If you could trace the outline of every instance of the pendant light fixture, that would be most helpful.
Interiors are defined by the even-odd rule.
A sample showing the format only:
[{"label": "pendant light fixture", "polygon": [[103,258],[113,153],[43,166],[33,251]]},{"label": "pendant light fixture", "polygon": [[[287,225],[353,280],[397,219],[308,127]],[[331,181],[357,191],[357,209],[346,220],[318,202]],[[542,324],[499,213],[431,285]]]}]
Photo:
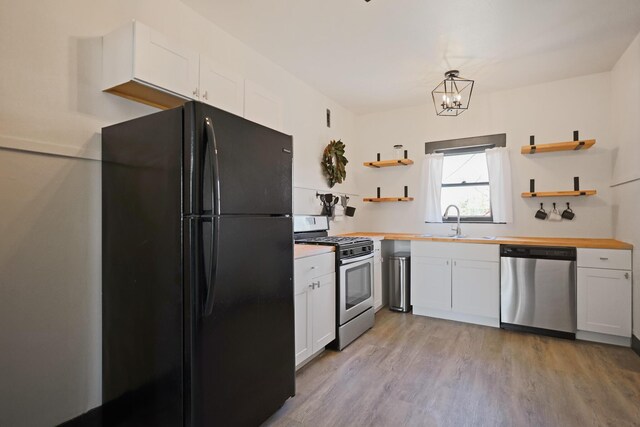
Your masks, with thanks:
[{"label": "pendant light fixture", "polygon": [[474,81],[459,77],[459,70],[450,70],[445,73],[445,78],[432,92],[432,96],[437,115],[440,116],[457,116],[468,109],[471,96],[474,84]]}]

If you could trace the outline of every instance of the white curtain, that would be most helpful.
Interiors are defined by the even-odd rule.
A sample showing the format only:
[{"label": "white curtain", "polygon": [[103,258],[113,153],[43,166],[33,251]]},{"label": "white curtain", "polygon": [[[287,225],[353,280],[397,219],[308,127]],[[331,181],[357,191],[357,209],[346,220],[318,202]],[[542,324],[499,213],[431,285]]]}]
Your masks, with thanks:
[{"label": "white curtain", "polygon": [[424,159],[423,166],[423,191],[425,203],[425,222],[442,222],[441,194],[443,166],[444,154],[427,154]]},{"label": "white curtain", "polygon": [[491,205],[493,216],[493,221],[501,223],[513,223],[513,210],[511,168],[509,154],[507,147],[498,147],[486,150],[490,190]]}]

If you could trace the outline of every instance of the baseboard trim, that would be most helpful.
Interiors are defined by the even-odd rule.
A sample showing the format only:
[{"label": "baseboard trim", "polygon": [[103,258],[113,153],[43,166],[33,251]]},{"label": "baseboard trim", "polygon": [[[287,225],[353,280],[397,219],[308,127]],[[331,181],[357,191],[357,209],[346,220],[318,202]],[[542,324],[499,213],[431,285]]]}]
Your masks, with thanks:
[{"label": "baseboard trim", "polygon": [[481,316],[464,314],[441,310],[414,306],[412,312],[415,315],[431,317],[468,323],[498,328],[500,327],[500,322],[498,318],[493,318]]},{"label": "baseboard trim", "polygon": [[634,335],[632,335],[631,343],[631,347],[635,353],[639,356],[640,356],[640,339],[639,339]]},{"label": "baseboard trim", "polygon": [[310,356],[295,367],[296,372],[304,367],[317,358],[321,354],[326,351],[326,350],[325,346]]},{"label": "baseboard trim", "polygon": [[89,411],[78,416],[70,420],[64,422],[58,425],[58,427],[98,427],[102,426],[102,406],[97,406],[99,407],[94,408]]},{"label": "baseboard trim", "polygon": [[576,339],[580,340],[600,343],[621,346],[626,347],[630,347],[631,341],[629,337],[618,336],[587,331],[577,331]]}]

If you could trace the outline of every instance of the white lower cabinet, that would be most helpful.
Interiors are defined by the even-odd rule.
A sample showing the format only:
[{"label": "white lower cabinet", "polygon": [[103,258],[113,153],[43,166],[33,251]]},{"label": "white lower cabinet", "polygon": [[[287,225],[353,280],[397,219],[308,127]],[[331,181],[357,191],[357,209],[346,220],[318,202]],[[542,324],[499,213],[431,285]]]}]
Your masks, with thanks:
[{"label": "white lower cabinet", "polygon": [[632,254],[631,250],[577,248],[577,331],[576,338],[586,340],[626,346],[630,346],[632,331]]},{"label": "white lower cabinet", "polygon": [[451,260],[447,258],[426,257],[412,256],[410,273],[411,275],[411,302],[414,307],[428,308],[449,311],[451,310],[452,292],[452,286],[451,279],[452,275],[451,266]]},{"label": "white lower cabinet", "polygon": [[499,316],[499,300],[500,296],[499,291],[499,262],[459,260],[453,260],[452,287],[452,310],[456,312],[472,315],[482,316],[490,318],[494,318]]},{"label": "white lower cabinet", "polygon": [[309,293],[313,294],[311,300],[312,308],[311,312],[312,318],[311,327],[312,345],[312,354],[322,349],[328,344],[335,339],[336,325],[335,311],[336,305],[336,293],[335,274],[331,273],[318,278],[315,282],[317,287]]},{"label": "white lower cabinet", "polygon": [[294,260],[294,278],[295,348],[295,359],[297,368],[335,339],[336,316],[335,258],[333,252]]},{"label": "white lower cabinet", "polygon": [[311,356],[312,352],[312,320],[310,319],[312,306],[311,293],[305,289],[300,290],[295,286],[294,306],[295,338],[295,356],[296,366]]},{"label": "white lower cabinet", "polygon": [[374,310],[377,311],[383,306],[383,287],[382,264],[383,261],[381,253],[381,241],[374,241],[374,253],[373,276],[373,288],[374,306]]},{"label": "white lower cabinet", "polygon": [[612,270],[592,268],[578,268],[577,311],[577,322],[578,330],[627,337],[631,337],[632,319],[632,310],[631,305],[632,289],[631,272],[623,270]]},{"label": "white lower cabinet", "polygon": [[461,243],[412,242],[411,251],[411,299],[414,314],[499,327],[499,249],[497,245],[488,245]]}]

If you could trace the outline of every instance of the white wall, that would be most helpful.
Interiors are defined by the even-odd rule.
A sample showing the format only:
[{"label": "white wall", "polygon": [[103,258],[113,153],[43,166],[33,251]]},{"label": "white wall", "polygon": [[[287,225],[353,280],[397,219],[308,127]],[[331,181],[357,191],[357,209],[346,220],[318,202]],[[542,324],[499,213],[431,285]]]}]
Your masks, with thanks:
[{"label": "white wall", "polygon": [[0,255],[0,391],[0,426],[53,425],[100,402],[101,348],[101,301],[100,278],[101,230],[99,226],[101,217],[100,184],[100,166],[98,162],[14,151],[0,150]]},{"label": "white wall", "polygon": [[[473,96],[470,109],[457,118],[436,116],[429,94],[425,94],[425,105],[357,117],[359,149],[358,163],[374,160],[378,151],[385,158],[391,158],[394,144],[403,144],[415,162],[413,166],[375,169],[361,167],[358,171],[359,192],[374,197],[377,185],[382,187],[382,196],[402,195],[404,185],[408,185],[410,196],[416,197],[416,201],[404,203],[366,203],[362,211],[360,227],[366,230],[426,233],[448,233],[450,224],[424,224],[420,184],[424,142],[500,133],[506,133],[511,156],[514,186],[514,223],[507,225],[463,224],[463,233],[474,235],[509,235],[612,237],[611,156],[614,147],[611,137],[610,114],[610,73],[602,73],[506,91]],[[571,141],[573,130],[579,130],[581,138],[594,138],[598,141],[592,149],[581,152],[550,153],[526,156],[520,154],[520,146],[529,144],[529,135],[535,135],[537,143]],[[573,176],[580,176],[581,189],[597,189],[598,196],[550,199],[522,199],[520,193],[529,190],[529,178],[536,179],[536,190],[573,190]],[[562,209],[567,201],[571,203],[576,215],[575,220],[556,223],[534,219],[534,213],[542,201],[547,209],[556,201]]]},{"label": "white wall", "polygon": [[[616,153],[614,167],[614,184],[620,184],[613,187],[614,219],[614,234],[616,238],[633,243],[636,248],[640,248],[640,226],[638,220],[640,209],[640,109],[640,33],[617,63],[612,71],[612,87],[613,99],[612,116],[614,141],[616,145]],[[634,304],[634,335],[640,338],[640,250],[634,250],[634,288],[633,292]]]},{"label": "white wall", "polygon": [[[104,2],[69,0],[50,2],[30,0],[0,3],[0,164],[0,346],[0,425],[54,425],[100,404],[100,274],[100,162],[78,158],[100,159],[100,129],[104,126],[150,113],[155,109],[101,92],[101,36],[134,18],[206,55],[284,98],[285,129],[294,135],[294,159],[296,212],[319,213],[314,189],[327,190],[319,166],[322,150],[330,139],[343,138],[351,154],[355,136],[354,115],[195,13],[178,0],[123,0]],[[353,165],[349,165],[347,183],[336,187],[335,191],[357,193]],[[332,129],[325,127],[325,108],[332,109]],[[335,231],[351,229],[352,220],[341,223]]]}]

